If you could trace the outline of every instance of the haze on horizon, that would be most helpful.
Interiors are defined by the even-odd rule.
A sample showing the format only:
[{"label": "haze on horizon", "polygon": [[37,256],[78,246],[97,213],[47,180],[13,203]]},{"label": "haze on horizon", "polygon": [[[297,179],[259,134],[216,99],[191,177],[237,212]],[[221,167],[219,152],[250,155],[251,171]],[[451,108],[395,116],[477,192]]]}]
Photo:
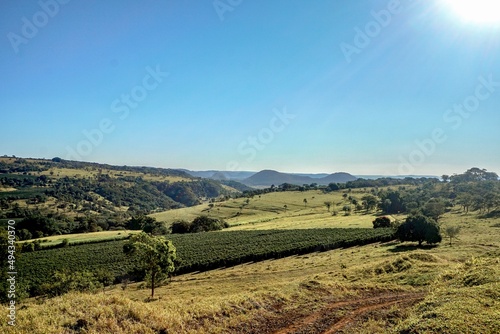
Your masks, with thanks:
[{"label": "haze on horizon", "polygon": [[41,0],[28,2],[9,1],[0,4],[0,75],[0,110],[3,127],[0,154],[45,158],[55,157],[120,165],[134,165],[197,170],[274,170],[299,173],[321,173],[346,172],[356,175],[392,175],[401,174],[434,175],[461,173],[473,166],[500,173],[500,130],[500,14],[500,8],[488,8],[483,2],[442,0],[422,1],[306,1],[302,0],[256,1],[134,1],[84,1]]}]

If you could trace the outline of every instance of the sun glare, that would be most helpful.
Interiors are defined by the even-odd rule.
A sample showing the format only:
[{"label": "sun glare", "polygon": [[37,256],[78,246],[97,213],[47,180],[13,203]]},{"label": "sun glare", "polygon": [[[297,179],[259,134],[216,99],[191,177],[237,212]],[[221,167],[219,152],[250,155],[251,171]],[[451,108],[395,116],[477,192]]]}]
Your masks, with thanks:
[{"label": "sun glare", "polygon": [[475,23],[481,23],[488,24],[486,23],[500,24],[500,0],[446,0],[446,1],[455,13],[459,15],[464,21]]}]

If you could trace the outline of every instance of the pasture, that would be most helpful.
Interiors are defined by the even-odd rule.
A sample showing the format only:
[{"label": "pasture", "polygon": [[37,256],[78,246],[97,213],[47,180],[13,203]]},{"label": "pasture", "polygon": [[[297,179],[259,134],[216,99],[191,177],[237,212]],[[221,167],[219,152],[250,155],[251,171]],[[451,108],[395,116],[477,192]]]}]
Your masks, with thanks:
[{"label": "pasture", "polygon": [[[149,215],[168,224],[176,221],[183,220],[190,221],[200,215],[206,215],[210,217],[222,219],[228,222],[231,230],[252,230],[285,229],[332,228],[373,228],[372,222],[376,217],[376,211],[367,212],[363,210],[355,213],[353,205],[349,203],[348,197],[351,196],[361,202],[361,198],[368,193],[362,190],[351,191],[344,199],[344,192],[338,191],[327,193],[315,190],[303,192],[275,192],[249,198],[230,199],[226,201],[214,203],[212,207],[207,203],[193,207],[177,209]],[[343,210],[343,206],[350,206],[352,210],[347,216]],[[405,219],[403,215],[392,215],[390,220]],[[327,208],[325,202],[332,202],[331,209]]]},{"label": "pasture", "polygon": [[174,277],[170,283],[156,290],[157,299],[148,301],[149,291],[143,283],[134,283],[124,287],[119,285],[95,294],[74,293],[43,301],[27,301],[24,308],[18,312],[18,328],[9,328],[3,323],[0,328],[6,333],[29,333],[61,332],[66,328],[77,328],[77,324],[85,324],[95,331],[119,333],[141,332],[154,333],[163,330],[176,333],[274,333],[292,326],[299,332],[336,318],[345,326],[339,329],[354,333],[434,333],[441,332],[458,333],[468,329],[478,333],[496,333],[500,331],[498,316],[500,308],[500,218],[484,219],[475,214],[465,215],[455,210],[442,217],[442,225],[459,224],[463,228],[451,247],[445,239],[439,246],[419,248],[413,243],[388,242],[268,260],[198,273],[191,273]]}]

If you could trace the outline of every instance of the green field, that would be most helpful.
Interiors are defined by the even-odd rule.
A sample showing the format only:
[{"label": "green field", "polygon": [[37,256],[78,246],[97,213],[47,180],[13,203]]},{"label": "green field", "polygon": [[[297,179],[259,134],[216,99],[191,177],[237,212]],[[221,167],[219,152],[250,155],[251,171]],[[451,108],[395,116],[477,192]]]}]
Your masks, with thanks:
[{"label": "green field", "polygon": [[[270,258],[278,258],[295,254],[301,254],[338,248],[391,240],[393,236],[393,229],[311,229],[309,230],[285,230],[214,232],[167,236],[177,248],[177,272],[181,273],[230,266],[246,262],[259,261]],[[95,271],[104,270],[110,272],[116,277],[122,277],[134,268],[134,263],[123,254],[123,246],[126,241],[111,241],[109,242],[95,243],[24,253],[18,262],[19,271],[23,273],[23,280],[32,287],[51,282],[52,273],[56,270],[68,269],[74,271]]]}]

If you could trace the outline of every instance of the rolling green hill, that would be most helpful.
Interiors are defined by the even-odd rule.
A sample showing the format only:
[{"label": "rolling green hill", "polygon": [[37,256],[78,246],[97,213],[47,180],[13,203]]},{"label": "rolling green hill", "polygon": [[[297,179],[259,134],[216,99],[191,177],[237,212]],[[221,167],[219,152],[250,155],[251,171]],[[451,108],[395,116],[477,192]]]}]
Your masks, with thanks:
[{"label": "rolling green hill", "polygon": [[[126,221],[132,216],[197,205],[210,199],[240,193],[236,188],[240,185],[236,182],[232,182],[227,185],[216,181],[192,177],[184,171],[169,169],[142,167],[114,166],[102,164],[70,161],[55,158],[51,160],[1,157],[0,162],[0,219],[14,218],[18,220],[29,218],[43,217],[46,221],[57,225],[58,229],[46,230],[42,229],[29,231],[32,237],[48,236],[52,233],[74,233],[126,228]],[[23,232],[21,236],[30,236]]]}]

